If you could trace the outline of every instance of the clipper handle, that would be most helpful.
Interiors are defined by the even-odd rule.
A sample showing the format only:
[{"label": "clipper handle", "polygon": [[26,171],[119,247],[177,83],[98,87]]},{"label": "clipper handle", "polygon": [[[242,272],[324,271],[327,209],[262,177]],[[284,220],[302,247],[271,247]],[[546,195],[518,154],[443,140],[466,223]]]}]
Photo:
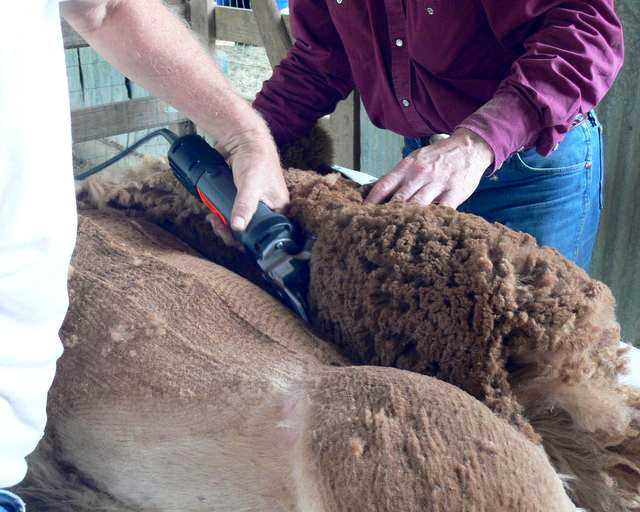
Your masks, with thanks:
[{"label": "clipper handle", "polygon": [[[201,137],[197,135],[187,135],[176,140],[169,150],[168,159],[175,176],[183,185],[226,225],[230,224],[233,205],[237,194],[231,169],[222,156]],[[299,248],[295,240],[295,227],[287,217],[273,211],[261,201],[255,214],[244,231],[234,233],[235,238],[240,241],[255,258],[262,258],[267,250],[273,248],[275,244],[291,253],[297,252]]]}]

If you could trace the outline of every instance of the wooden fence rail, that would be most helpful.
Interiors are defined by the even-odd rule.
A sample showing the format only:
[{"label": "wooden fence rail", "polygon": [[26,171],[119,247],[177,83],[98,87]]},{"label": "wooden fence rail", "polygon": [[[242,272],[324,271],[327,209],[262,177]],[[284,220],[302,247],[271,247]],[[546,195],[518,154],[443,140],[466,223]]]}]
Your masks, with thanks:
[{"label": "wooden fence rail", "polygon": [[[179,17],[185,20],[208,48],[213,51],[216,39],[265,47],[272,68],[285,57],[292,44],[289,16],[278,11],[274,0],[252,0],[253,10],[217,6],[214,0],[165,0],[165,4]],[[81,142],[166,125],[185,122],[186,117],[155,98],[147,98],[109,104],[97,107],[79,109],[72,112],[74,142]],[[333,137],[335,150],[335,163],[350,168],[358,169],[360,164],[360,99],[355,93],[338,105],[336,112],[322,121]],[[63,20],[62,27],[65,50],[86,47],[87,43]]]}]

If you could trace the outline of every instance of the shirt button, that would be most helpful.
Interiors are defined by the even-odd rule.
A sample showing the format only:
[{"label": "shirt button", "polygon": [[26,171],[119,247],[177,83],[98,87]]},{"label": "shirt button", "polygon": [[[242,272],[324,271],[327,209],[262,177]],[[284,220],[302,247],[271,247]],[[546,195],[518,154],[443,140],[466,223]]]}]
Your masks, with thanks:
[{"label": "shirt button", "polygon": [[398,47],[402,47],[404,45],[404,41],[401,39],[399,38],[395,40],[395,45]]},{"label": "shirt button", "polygon": [[434,15],[435,11],[432,7],[428,7],[426,10],[427,14],[430,15]]},{"label": "shirt button", "polygon": [[410,101],[407,99],[403,99],[401,102],[404,107],[409,107],[410,105]]}]

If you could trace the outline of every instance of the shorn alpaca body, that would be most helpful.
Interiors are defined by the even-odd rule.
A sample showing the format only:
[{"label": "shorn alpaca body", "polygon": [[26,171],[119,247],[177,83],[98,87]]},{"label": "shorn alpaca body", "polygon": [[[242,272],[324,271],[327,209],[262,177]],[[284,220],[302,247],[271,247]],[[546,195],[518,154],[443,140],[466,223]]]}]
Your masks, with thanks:
[{"label": "shorn alpaca body", "polygon": [[[237,276],[203,286],[201,278],[176,279],[173,267],[187,249],[152,234],[144,218],[175,234],[204,255],[258,283],[255,267],[246,256],[227,248],[213,238],[204,211],[160,164],[143,169],[126,184],[92,183],[80,193],[81,205],[123,209],[133,220],[105,220],[100,227],[123,238],[116,251],[97,247],[113,243],[105,240],[88,252],[78,251],[76,269],[83,261],[100,292],[84,280],[72,284],[72,311],[63,333],[69,345],[52,398],[49,455],[40,458],[78,475],[74,486],[150,510],[173,510],[197,496],[203,499],[192,510],[313,510],[312,505],[331,510],[571,510],[575,505],[593,511],[618,512],[638,508],[638,397],[616,383],[625,366],[610,291],[551,250],[538,247],[531,237],[444,208],[362,204],[365,191],[336,177],[291,170],[287,175],[293,202],[288,213],[317,238],[311,265],[311,313],[314,331],[340,348],[343,355],[306,331],[289,313]],[[144,326],[146,350],[115,343],[114,339],[132,340],[133,325]],[[112,431],[124,436],[130,430],[140,436],[129,444],[110,440]],[[348,363],[397,367],[412,372],[367,367],[327,368]],[[148,254],[163,265],[141,277]],[[90,358],[97,346],[108,355],[102,366]],[[287,331],[275,345],[258,341],[275,339],[274,326]],[[137,321],[121,321],[136,311],[134,305],[145,306]],[[101,402],[107,403],[99,415],[82,416]],[[205,453],[198,465],[183,454]],[[82,400],[74,395],[83,384],[87,394]],[[180,325],[167,345],[166,331]],[[451,382],[477,399],[447,386]],[[559,474],[572,501],[566,501]],[[551,474],[542,447],[554,466]],[[57,487],[69,490],[68,478]],[[207,482],[210,494],[198,493]],[[132,416],[113,422],[128,410]],[[246,495],[247,503],[230,500]],[[114,261],[97,261],[104,254]],[[108,291],[124,290],[109,298]]]},{"label": "shorn alpaca body", "polygon": [[66,349],[50,398],[48,436],[31,460],[31,475],[20,490],[35,511],[298,511],[302,512],[502,510],[507,511],[570,511],[574,508],[543,450],[474,398],[449,384],[426,376],[390,368],[353,367],[335,348],[311,334],[295,316],[250,282],[198,256],[168,233],[149,223],[115,214],[95,211],[81,215],[79,240],[70,283],[71,309],[61,333]]}]

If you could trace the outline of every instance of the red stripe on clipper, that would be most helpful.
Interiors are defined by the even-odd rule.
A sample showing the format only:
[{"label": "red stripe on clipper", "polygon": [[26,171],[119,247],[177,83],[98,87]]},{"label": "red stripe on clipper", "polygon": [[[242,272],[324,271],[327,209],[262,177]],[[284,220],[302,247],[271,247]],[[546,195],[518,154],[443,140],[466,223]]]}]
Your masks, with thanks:
[{"label": "red stripe on clipper", "polygon": [[224,225],[229,225],[227,220],[205,194],[197,187],[198,194],[202,201],[216,217],[218,217]]}]

